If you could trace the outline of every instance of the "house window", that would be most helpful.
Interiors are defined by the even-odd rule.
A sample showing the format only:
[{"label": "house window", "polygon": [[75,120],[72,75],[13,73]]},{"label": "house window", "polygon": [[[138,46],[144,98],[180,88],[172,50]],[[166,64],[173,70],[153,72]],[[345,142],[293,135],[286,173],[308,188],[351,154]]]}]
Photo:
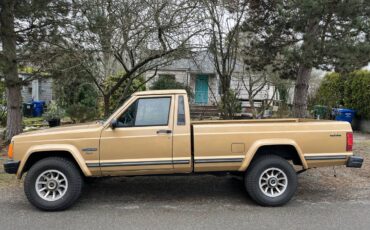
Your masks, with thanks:
[{"label": "house window", "polygon": [[159,75],[159,79],[166,78],[166,79],[175,80],[175,75],[171,74],[159,74],[158,77]]}]

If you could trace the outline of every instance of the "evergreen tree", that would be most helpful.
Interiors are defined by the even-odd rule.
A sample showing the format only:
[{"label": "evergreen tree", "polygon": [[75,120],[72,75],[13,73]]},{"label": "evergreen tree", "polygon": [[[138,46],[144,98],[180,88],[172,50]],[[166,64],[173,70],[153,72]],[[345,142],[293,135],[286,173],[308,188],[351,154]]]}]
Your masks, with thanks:
[{"label": "evergreen tree", "polygon": [[2,51],[0,51],[0,67],[1,75],[4,80],[6,88],[7,108],[7,129],[6,140],[10,141],[12,137],[22,131],[22,104],[21,89],[22,85],[26,84],[35,77],[33,77],[25,81],[19,78],[18,73],[18,68],[22,65],[31,65],[38,66],[40,71],[47,62],[51,61],[54,54],[49,53],[50,49],[46,46],[48,40],[55,41],[59,33],[59,25],[65,24],[64,19],[69,10],[69,1],[59,1],[45,0],[41,1],[23,0],[0,0],[0,39],[2,46]]},{"label": "evergreen tree", "polygon": [[370,60],[370,35],[369,31],[370,23],[370,3],[365,0],[342,1],[338,0],[300,0],[290,1],[286,0],[266,1],[256,1],[250,1],[249,7],[250,11],[243,30],[255,34],[257,38],[254,42],[255,46],[260,48],[259,53],[263,57],[261,63],[271,62],[277,54],[283,54],[288,58],[289,66],[295,68],[288,68],[288,77],[296,79],[294,98],[294,107],[293,114],[297,117],[304,117],[306,113],[309,82],[312,69],[317,68],[327,70],[335,70],[341,72],[348,72],[366,65]]}]

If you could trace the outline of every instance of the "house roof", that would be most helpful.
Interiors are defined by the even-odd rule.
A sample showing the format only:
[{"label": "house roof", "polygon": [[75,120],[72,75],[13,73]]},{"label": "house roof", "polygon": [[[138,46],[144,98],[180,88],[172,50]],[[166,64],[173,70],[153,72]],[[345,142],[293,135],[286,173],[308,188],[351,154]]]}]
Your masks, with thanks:
[{"label": "house roof", "polygon": [[[216,73],[216,70],[214,65],[213,54],[209,51],[198,51],[200,52],[195,52],[190,55],[186,58],[177,59],[173,61],[169,64],[160,68],[162,70],[186,70],[191,72],[204,73],[212,73],[210,74]],[[235,72],[240,72],[242,69],[242,65],[238,61],[235,67]]]}]

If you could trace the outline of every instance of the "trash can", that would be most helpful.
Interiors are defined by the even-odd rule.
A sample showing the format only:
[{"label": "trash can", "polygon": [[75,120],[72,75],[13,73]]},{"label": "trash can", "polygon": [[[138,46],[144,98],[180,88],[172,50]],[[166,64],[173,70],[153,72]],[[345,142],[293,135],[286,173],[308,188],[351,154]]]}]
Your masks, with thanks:
[{"label": "trash can", "polygon": [[314,108],[314,115],[315,119],[327,119],[329,116],[328,111],[328,107],[326,106],[319,105],[315,105]]},{"label": "trash can", "polygon": [[43,110],[45,103],[44,101],[34,101],[32,102],[33,108],[32,115],[35,117],[41,117],[43,113],[44,110]]},{"label": "trash can", "polygon": [[353,119],[355,114],[355,110],[342,108],[338,108],[340,109],[336,109],[336,113],[335,120],[342,121],[346,121],[350,123],[351,123]]},{"label": "trash can", "polygon": [[32,117],[33,115],[33,104],[31,103],[23,103],[23,115],[26,117]]}]

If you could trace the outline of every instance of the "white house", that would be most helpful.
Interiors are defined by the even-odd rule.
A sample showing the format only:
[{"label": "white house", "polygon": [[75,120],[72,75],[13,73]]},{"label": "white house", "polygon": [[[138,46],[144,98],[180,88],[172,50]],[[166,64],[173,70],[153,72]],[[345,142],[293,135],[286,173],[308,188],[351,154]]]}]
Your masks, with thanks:
[{"label": "white house", "polygon": [[[153,82],[161,76],[172,77],[176,79],[176,81],[180,82],[190,87],[194,93],[194,97],[191,102],[192,105],[210,106],[215,105],[215,101],[219,101],[220,97],[220,82],[218,74],[217,74],[213,63],[212,56],[209,52],[200,52],[190,58],[184,58],[173,61],[172,63],[166,66],[159,68],[155,77],[147,83],[147,88],[149,88]],[[250,107],[248,95],[246,90],[240,79],[245,73],[242,66],[239,62],[235,68],[231,83],[231,88],[238,93],[238,99],[242,102],[243,112],[248,112],[248,108]],[[275,101],[279,100],[279,95],[277,92],[273,98],[275,87],[272,85],[267,84],[255,97],[255,106],[258,107],[267,100],[273,99]],[[152,77],[155,71],[150,71],[146,73],[146,78]]]},{"label": "white house", "polygon": [[[30,79],[29,84],[23,86],[21,92],[23,102],[26,103],[33,101],[45,101],[48,105],[52,99],[53,101],[52,79],[50,78],[38,78],[36,79]],[[32,77],[32,75],[24,73],[20,73],[19,76],[22,80],[26,80]]]}]

